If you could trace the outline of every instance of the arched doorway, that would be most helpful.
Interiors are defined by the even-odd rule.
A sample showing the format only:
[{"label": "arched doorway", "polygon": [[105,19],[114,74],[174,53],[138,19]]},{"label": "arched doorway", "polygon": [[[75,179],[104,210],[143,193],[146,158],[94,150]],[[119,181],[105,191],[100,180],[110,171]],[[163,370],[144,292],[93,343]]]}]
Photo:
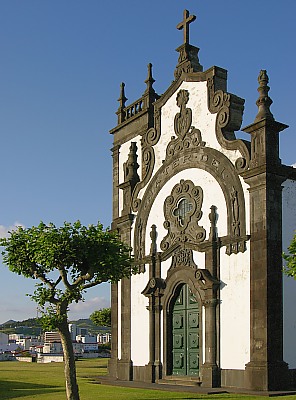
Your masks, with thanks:
[{"label": "arched doorway", "polygon": [[189,376],[195,376],[199,375],[200,360],[200,309],[198,301],[187,284],[183,284],[178,288],[177,295],[172,304],[171,324],[169,325],[170,332],[168,332],[171,338],[170,342],[171,346],[170,352],[172,365],[171,372],[172,375]]}]

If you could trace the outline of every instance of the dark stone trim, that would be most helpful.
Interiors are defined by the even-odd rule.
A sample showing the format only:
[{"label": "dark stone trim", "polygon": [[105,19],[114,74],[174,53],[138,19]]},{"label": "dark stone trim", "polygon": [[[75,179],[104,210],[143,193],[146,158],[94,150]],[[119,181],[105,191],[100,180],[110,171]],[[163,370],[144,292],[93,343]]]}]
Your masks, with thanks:
[{"label": "dark stone trim", "polygon": [[221,387],[245,388],[245,370],[231,369],[221,369]]},{"label": "dark stone trim", "polygon": [[118,351],[118,283],[111,283],[111,318],[112,322],[111,329],[112,338],[111,345],[111,357],[108,363],[108,373],[113,379],[117,379],[117,373]]},{"label": "dark stone trim", "polygon": [[171,84],[171,85],[161,96],[154,104],[155,109],[160,109],[177,90],[181,85],[184,81],[187,82],[203,82],[208,80],[211,76],[215,76],[215,83],[218,88],[222,90],[226,90],[226,86],[227,72],[225,69],[218,67],[214,66],[203,72],[192,72],[187,73],[183,72],[181,76]]},{"label": "dark stone trim", "polygon": [[113,220],[119,217],[119,211],[118,207],[119,201],[119,191],[118,187],[119,183],[119,155],[120,147],[121,146],[117,145],[111,149],[112,153],[113,161]]}]

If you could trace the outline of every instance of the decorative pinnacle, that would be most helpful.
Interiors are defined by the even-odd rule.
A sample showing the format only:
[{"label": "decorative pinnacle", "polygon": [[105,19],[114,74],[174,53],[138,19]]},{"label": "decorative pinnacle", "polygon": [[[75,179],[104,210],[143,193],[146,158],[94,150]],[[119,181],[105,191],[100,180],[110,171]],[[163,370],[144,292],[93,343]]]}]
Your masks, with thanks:
[{"label": "decorative pinnacle", "polygon": [[148,75],[146,81],[145,79],[146,86],[147,84],[146,92],[150,92],[152,89],[154,92],[153,86],[152,88],[154,81],[155,83],[155,81],[152,75],[152,65],[150,62],[147,67],[148,69]]},{"label": "decorative pinnacle", "polygon": [[258,77],[259,86],[257,90],[259,93],[259,97],[257,101],[256,100],[256,104],[258,107],[258,113],[256,117],[254,122],[257,122],[263,119],[275,120],[274,119],[272,112],[271,114],[270,107],[273,102],[271,98],[268,95],[270,88],[268,85],[269,79],[266,70],[261,70]]},{"label": "decorative pinnacle", "polygon": [[125,84],[123,81],[120,85],[120,96],[118,100],[120,104],[119,108],[121,108],[121,109],[125,107],[125,103],[128,99],[125,96],[125,92],[124,87],[125,89]]},{"label": "decorative pinnacle", "polygon": [[183,36],[184,44],[189,44],[189,24],[195,20],[197,16],[193,15],[189,15],[189,11],[185,9],[183,13],[183,21],[179,23],[176,27],[178,30],[182,30],[183,28]]}]

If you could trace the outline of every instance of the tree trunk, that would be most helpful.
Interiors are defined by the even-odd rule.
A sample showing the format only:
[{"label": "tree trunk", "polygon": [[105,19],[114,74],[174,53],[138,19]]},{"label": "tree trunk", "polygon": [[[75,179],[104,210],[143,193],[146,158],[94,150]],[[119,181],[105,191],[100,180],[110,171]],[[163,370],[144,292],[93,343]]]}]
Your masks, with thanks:
[{"label": "tree trunk", "polygon": [[58,330],[60,334],[61,338],[64,356],[64,368],[66,388],[67,400],[80,400],[76,376],[76,370],[74,353],[73,348],[72,339],[68,328],[67,317],[59,326]]}]

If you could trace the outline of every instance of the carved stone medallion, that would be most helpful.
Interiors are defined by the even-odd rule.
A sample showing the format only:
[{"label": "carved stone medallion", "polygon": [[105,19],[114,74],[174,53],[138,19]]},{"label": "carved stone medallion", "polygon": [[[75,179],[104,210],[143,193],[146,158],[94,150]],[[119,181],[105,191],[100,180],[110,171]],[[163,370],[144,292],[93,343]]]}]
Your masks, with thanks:
[{"label": "carved stone medallion", "polygon": [[171,195],[166,198],[164,204],[164,214],[165,218],[164,227],[168,230],[168,234],[165,236],[160,245],[161,249],[165,251],[173,245],[177,243],[183,243],[187,242],[194,244],[202,242],[205,238],[205,229],[197,224],[203,215],[201,210],[203,198],[203,192],[201,187],[194,185],[192,181],[188,180],[181,180],[179,184],[175,185],[171,193]]}]

